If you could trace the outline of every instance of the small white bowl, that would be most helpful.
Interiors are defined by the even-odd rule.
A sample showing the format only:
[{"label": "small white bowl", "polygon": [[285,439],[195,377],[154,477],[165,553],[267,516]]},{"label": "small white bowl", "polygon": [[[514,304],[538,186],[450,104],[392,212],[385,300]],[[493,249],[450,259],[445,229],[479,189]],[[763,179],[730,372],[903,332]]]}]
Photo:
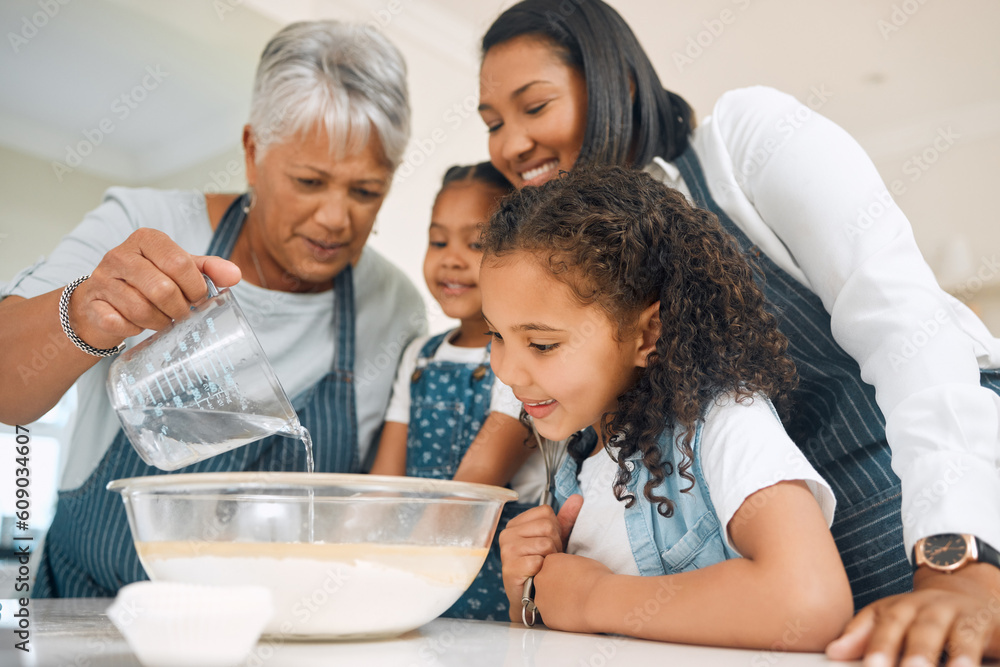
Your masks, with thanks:
[{"label": "small white bowl", "polygon": [[144,667],[230,667],[240,663],[252,650],[273,613],[272,593],[262,585],[214,586],[177,583],[144,581],[127,585],[120,590],[116,599],[105,613],[122,634]]}]

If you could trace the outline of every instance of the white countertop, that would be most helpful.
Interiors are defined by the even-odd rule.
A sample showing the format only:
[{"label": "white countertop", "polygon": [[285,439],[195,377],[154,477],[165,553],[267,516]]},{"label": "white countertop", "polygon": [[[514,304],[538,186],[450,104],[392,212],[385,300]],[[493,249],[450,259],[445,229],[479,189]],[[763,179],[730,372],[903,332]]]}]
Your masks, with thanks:
[{"label": "white countertop", "polygon": [[[288,643],[262,639],[244,665],[248,667],[346,667],[354,665],[365,667],[603,667],[617,665],[632,667],[674,666],[679,667],[792,667],[811,665],[857,665],[861,663],[831,663],[822,655],[707,648],[647,641],[615,636],[574,634],[504,623],[439,619],[395,639],[381,641]],[[14,620],[11,614],[19,608],[15,601],[0,600],[0,666],[61,667],[136,666],[140,664],[104,613],[111,599],[30,600],[30,654],[15,649]]]}]

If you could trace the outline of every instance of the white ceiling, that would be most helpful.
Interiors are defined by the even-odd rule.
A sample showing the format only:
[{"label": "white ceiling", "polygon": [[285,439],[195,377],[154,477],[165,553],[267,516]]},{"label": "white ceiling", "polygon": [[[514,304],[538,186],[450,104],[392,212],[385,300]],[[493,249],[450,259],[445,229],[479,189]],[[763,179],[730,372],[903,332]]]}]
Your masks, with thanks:
[{"label": "white ceiling", "polygon": [[[426,160],[429,166],[486,158],[485,136],[475,115],[450,128],[449,109],[473,101],[477,91],[478,39],[508,0],[94,0],[50,4],[59,10],[47,17],[39,0],[6,0],[0,4],[0,21],[7,44],[0,46],[0,144],[49,161],[67,162],[69,150],[94,144],[101,124],[111,129],[79,164],[78,169],[121,184],[147,184],[167,177],[237,147],[259,51],[278,26],[296,19],[332,17],[378,24],[403,51],[409,64],[416,141],[440,125],[455,139]],[[990,196],[1000,166],[1000,4],[994,0],[698,0],[611,0],[638,34],[666,85],[685,96],[702,116],[710,112],[715,97],[729,88],[755,84],[773,85],[806,101],[814,91],[826,91],[819,110],[847,128],[869,151],[887,181],[903,176],[907,158],[929,148],[939,132],[951,130],[961,138],[949,159],[954,164],[921,181],[903,204],[924,246],[947,246],[953,233],[940,221],[958,201],[969,203],[960,216],[977,222],[974,244],[1000,249],[1000,230]],[[147,67],[167,74],[125,118],[121,96],[150,80]],[[398,210],[416,211],[413,200]],[[411,191],[394,186],[395,197]]]},{"label": "white ceiling", "polygon": [[[98,0],[61,4],[53,17],[46,16],[37,1],[0,2],[0,20],[9,44],[0,50],[0,143],[48,160],[68,161],[70,148],[94,139],[103,119],[114,129],[79,167],[119,182],[134,183],[156,179],[206,159],[232,145],[245,118],[254,62],[274,27],[294,19],[329,16],[372,22],[466,73],[477,68],[476,40],[506,2],[455,0],[246,1],[240,0]],[[844,0],[835,3],[797,0],[717,0],[693,2],[617,1],[613,3],[638,33],[667,86],[682,93],[704,114],[722,90],[757,83],[770,84],[805,99],[815,89],[832,93],[823,110],[856,135],[876,158],[924,147],[930,130],[949,123],[963,127],[963,139],[1000,135],[1000,4],[993,0],[955,0],[951,2]],[[126,118],[120,97],[142,83],[147,67],[159,68],[166,76]]]}]

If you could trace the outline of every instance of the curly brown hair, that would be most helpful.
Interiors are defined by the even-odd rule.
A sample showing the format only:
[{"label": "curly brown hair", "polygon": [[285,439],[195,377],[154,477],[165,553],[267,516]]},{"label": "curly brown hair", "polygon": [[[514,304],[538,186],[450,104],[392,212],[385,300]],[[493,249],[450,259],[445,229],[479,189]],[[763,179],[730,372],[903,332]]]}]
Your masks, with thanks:
[{"label": "curly brown hair", "polygon": [[526,187],[504,199],[483,232],[484,261],[522,250],[533,254],[558,279],[568,285],[581,303],[598,305],[610,319],[620,339],[634,334],[641,312],[659,300],[660,336],[635,384],[619,398],[617,411],[603,416],[603,441],[617,449],[618,474],[613,487],[617,498],[631,507],[636,498],[625,491],[632,476],[624,461],[638,450],[650,475],[643,494],[666,517],[672,516],[674,502],[653,492],[674,469],[669,459],[664,461],[657,442],[664,432],[682,426],[676,444],[683,456],[677,474],[694,486],[692,439],[697,422],[711,402],[721,394],[734,394],[737,400],[750,400],[758,392],[768,396],[785,415],[789,393],[797,383],[794,363],[786,354],[788,342],[765,307],[765,296],[755,281],[755,269],[712,213],[692,206],[683,195],[643,172],[616,166],[592,166],[574,170],[539,187]]}]

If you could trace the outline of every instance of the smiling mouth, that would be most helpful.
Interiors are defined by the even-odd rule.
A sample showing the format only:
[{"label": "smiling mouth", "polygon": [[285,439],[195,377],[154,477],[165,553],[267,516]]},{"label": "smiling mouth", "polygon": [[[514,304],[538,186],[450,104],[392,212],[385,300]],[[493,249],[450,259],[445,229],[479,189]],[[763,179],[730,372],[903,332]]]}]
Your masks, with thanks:
[{"label": "smiling mouth", "polygon": [[558,168],[559,160],[552,160],[537,167],[521,173],[519,174],[522,180],[527,183],[536,179],[541,176],[554,172]]},{"label": "smiling mouth", "polygon": [[521,401],[525,406],[532,407],[540,407],[549,405],[555,402],[555,399],[548,399],[550,400],[539,402],[533,402]]},{"label": "smiling mouth", "polygon": [[450,282],[443,281],[439,283],[441,287],[447,290],[459,290],[470,289],[475,286],[471,284],[467,284]]},{"label": "smiling mouth", "polygon": [[306,237],[306,240],[311,244],[322,250],[335,250],[339,248],[343,247],[347,245],[346,243],[325,243]]}]

